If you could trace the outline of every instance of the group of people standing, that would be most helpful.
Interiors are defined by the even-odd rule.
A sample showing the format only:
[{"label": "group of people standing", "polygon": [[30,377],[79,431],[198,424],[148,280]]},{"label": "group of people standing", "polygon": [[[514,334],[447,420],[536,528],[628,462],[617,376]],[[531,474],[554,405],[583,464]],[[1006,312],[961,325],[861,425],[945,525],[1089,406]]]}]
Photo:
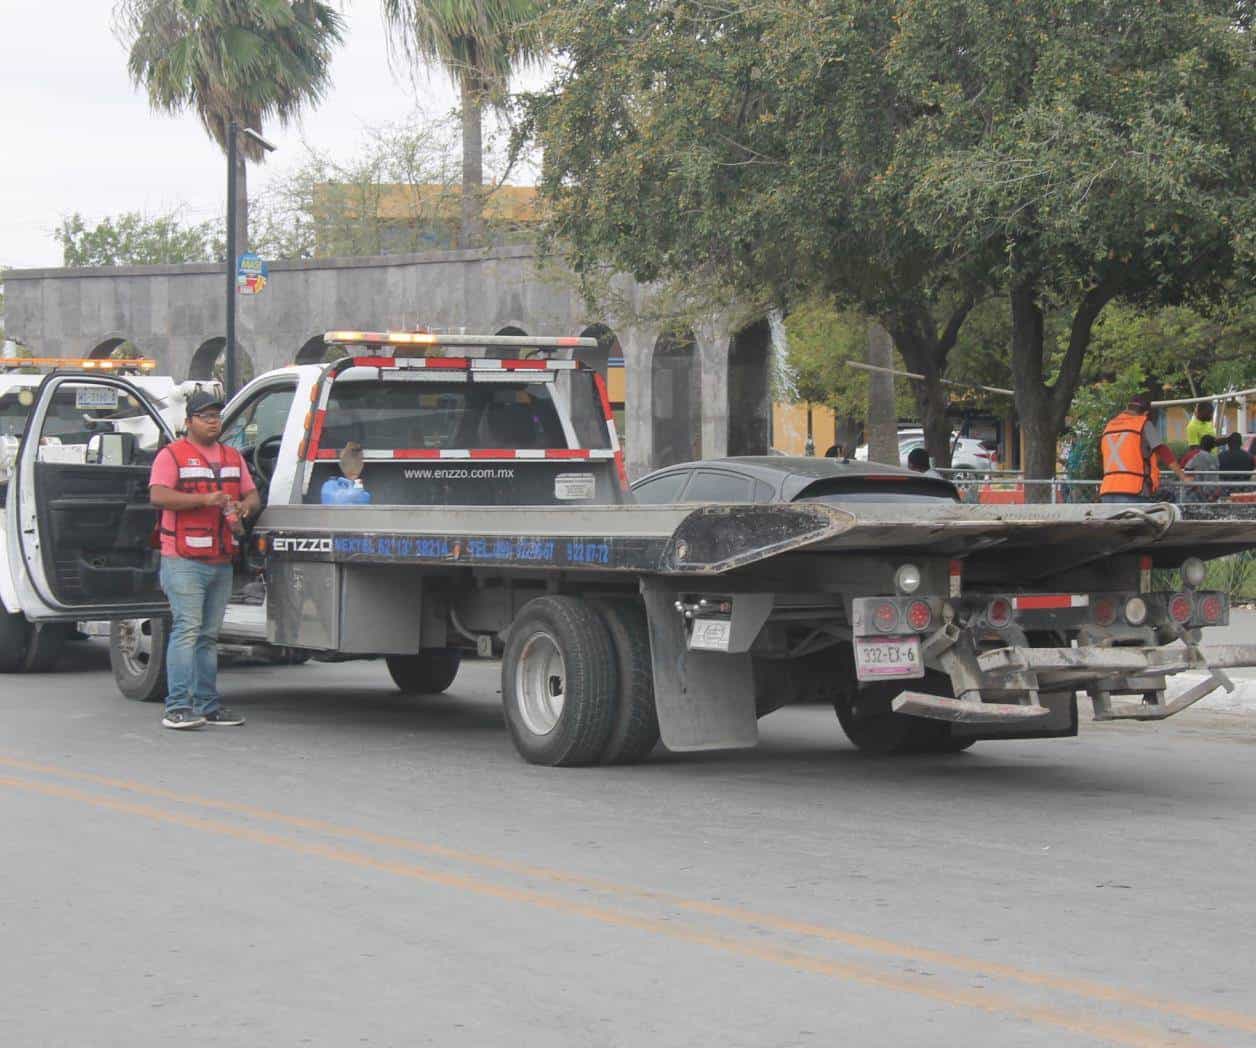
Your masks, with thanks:
[{"label": "group of people standing", "polygon": [[1256,467],[1256,460],[1243,447],[1242,435],[1234,432],[1220,442],[1212,421],[1214,410],[1210,401],[1198,404],[1187,427],[1188,450],[1179,463],[1151,418],[1150,397],[1140,394],[1131,398],[1126,408],[1108,423],[1101,438],[1103,480],[1100,489],[1100,501],[1105,503],[1150,502],[1162,499],[1160,477],[1164,470],[1171,470],[1183,484],[1184,501],[1206,502],[1247,489],[1242,482],[1249,481]]}]

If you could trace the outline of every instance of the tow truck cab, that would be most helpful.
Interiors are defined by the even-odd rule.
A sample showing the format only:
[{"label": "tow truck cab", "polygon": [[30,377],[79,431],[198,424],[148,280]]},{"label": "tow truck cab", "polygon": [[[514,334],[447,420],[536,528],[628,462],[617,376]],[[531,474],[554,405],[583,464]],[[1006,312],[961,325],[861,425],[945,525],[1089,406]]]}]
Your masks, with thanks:
[{"label": "tow truck cab", "polygon": [[148,545],[155,514],[148,505],[146,467],[182,417],[187,396],[201,388],[218,389],[216,381],[179,381],[152,374],[156,362],[145,359],[0,358],[0,565],[0,673],[51,670],[76,623],[85,627],[121,601],[152,607],[163,602],[149,564]]}]

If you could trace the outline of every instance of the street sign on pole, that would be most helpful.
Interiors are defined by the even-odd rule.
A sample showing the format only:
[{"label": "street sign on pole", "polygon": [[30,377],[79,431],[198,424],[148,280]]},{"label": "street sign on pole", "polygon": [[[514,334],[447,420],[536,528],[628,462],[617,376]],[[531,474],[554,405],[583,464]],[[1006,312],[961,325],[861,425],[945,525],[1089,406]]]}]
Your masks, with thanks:
[{"label": "street sign on pole", "polygon": [[236,274],[236,288],[239,293],[245,295],[254,295],[259,293],[265,288],[268,277],[268,268],[266,263],[260,256],[253,252],[245,252],[237,259]]}]

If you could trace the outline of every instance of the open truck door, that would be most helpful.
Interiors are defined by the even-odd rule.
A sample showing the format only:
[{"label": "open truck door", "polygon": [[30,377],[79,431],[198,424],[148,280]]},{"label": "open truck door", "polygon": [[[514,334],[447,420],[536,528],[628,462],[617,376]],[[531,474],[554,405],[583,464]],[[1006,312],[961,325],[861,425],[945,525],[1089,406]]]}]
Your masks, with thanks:
[{"label": "open truck door", "polygon": [[11,475],[5,509],[7,554],[22,610],[30,621],[62,621],[159,615],[168,609],[159,585],[160,554],[155,541],[158,511],[150,504],[148,482],[152,459],[174,437],[156,407],[138,387],[115,376],[53,373],[39,386]]}]

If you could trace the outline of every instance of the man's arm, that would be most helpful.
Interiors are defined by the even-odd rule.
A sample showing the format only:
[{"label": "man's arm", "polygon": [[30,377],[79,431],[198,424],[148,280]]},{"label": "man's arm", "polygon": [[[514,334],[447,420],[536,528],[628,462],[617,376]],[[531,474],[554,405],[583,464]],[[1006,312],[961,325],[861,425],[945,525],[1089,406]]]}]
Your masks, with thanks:
[{"label": "man's arm", "polygon": [[215,506],[226,507],[232,502],[225,492],[215,492],[206,494],[189,492],[179,492],[169,487],[154,483],[150,488],[150,501],[156,508],[175,511]]}]

